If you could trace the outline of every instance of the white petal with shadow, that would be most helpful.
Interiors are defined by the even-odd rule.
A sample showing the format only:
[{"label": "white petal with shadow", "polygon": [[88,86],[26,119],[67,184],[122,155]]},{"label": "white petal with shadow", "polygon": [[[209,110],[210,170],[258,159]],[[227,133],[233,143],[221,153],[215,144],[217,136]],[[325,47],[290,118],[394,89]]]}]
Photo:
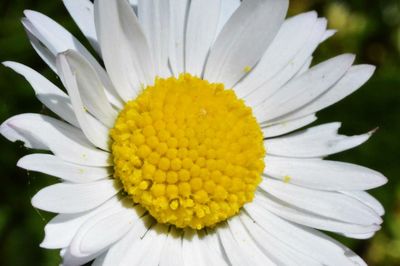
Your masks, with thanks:
[{"label": "white petal with shadow", "polygon": [[119,185],[113,180],[103,180],[95,182],[79,184],[61,183],[49,186],[44,188],[37,193],[35,195],[32,199],[32,205],[37,208],[43,210],[56,213],[78,213],[94,209],[118,193],[120,189]]},{"label": "white petal with shadow", "polygon": [[282,137],[270,139],[264,141],[265,147],[269,154],[286,157],[307,158],[323,157],[344,151],[358,146],[367,141],[372,136],[372,132],[365,134],[351,137],[337,134],[342,123],[330,123],[328,124],[321,125],[314,127]]},{"label": "white petal with shadow", "polygon": [[361,166],[348,163],[316,159],[305,159],[285,158],[270,156],[266,156],[265,161],[266,165],[265,174],[280,180],[285,180],[289,179],[289,182],[300,186],[322,190],[331,190],[335,191],[346,190],[367,190],[381,186],[387,182],[387,180],[383,175],[378,172]]},{"label": "white petal with shadow", "polygon": [[40,245],[43,248],[52,249],[67,248],[70,244],[77,232],[84,223],[92,217],[104,210],[111,208],[117,204],[119,200],[115,196],[105,203],[93,210],[81,213],[71,214],[59,214],[47,223],[44,229],[45,231],[45,237],[43,241]]},{"label": "white petal with shadow", "polygon": [[95,12],[95,22],[98,39],[101,47],[102,55],[108,73],[116,89],[123,100],[128,101],[134,98],[141,90],[143,86],[150,85],[154,82],[155,74],[153,60],[147,39],[132,8],[126,0],[117,0],[113,1],[107,0],[97,0],[94,2]]},{"label": "white petal with shadow", "polygon": [[215,39],[216,30],[218,25],[221,6],[221,0],[191,0],[188,16],[185,46],[185,71],[195,76],[200,77],[202,76],[206,60],[212,44]]},{"label": "white petal with shadow", "polygon": [[80,92],[84,95],[84,89],[79,89],[77,72],[74,72],[68,62],[64,53],[57,55],[57,68],[59,69],[60,75],[70,96],[73,108],[79,122],[82,130],[85,135],[93,145],[101,149],[106,151],[110,151],[109,138],[109,131],[107,127],[95,118],[91,116],[88,112],[86,108],[83,103]]},{"label": "white petal with shadow", "polygon": [[39,172],[43,173],[60,178],[66,181],[76,183],[86,183],[91,182],[110,177],[112,174],[112,170],[108,167],[93,167],[81,165],[70,163],[59,158],[53,155],[45,154],[32,154],[24,157],[19,160],[17,164],[18,167],[31,171]]},{"label": "white petal with shadow", "polygon": [[204,78],[211,82],[223,82],[227,88],[231,87],[248,73],[244,69],[254,67],[274,38],[283,22],[288,6],[288,0],[253,0],[251,1],[244,1],[231,17],[223,28],[212,48],[206,65]]},{"label": "white petal with shadow", "polygon": [[94,12],[93,3],[89,0],[62,0],[65,6],[73,19],[92,46],[100,54],[100,48],[97,39],[96,31],[94,21]]},{"label": "white petal with shadow", "polygon": [[268,121],[276,119],[308,104],[326,91],[342,77],[352,65],[355,59],[355,56],[350,54],[345,54],[333,58],[315,66],[299,77],[292,80],[256,108],[254,110],[255,115],[259,122]]},{"label": "white petal with shadow", "polygon": [[23,141],[26,147],[36,149],[50,150],[57,156],[66,161],[78,164],[93,166],[111,166],[110,153],[96,149],[87,139],[80,130],[68,124],[47,116],[36,114],[22,114],[10,118],[0,126],[0,133],[11,141]]},{"label": "white petal with shadow", "polygon": [[57,115],[69,123],[79,128],[79,124],[73,111],[71,103],[69,96],[47,79],[36,71],[26,66],[19,63],[13,62],[4,62],[3,65],[10,68],[19,74],[23,76],[30,84],[34,90],[37,98],[48,108]]}]

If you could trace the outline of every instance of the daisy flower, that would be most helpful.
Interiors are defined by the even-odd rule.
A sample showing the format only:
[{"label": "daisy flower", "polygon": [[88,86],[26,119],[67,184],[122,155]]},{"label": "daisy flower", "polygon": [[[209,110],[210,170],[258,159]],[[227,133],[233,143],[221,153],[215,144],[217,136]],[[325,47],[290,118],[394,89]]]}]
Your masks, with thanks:
[{"label": "daisy flower", "polygon": [[319,44],[335,33],[327,28],[327,21],[312,11],[286,19],[288,0],[142,0],[136,1],[115,0],[64,0],[65,5],[75,21],[99,55],[94,56],[73,36],[53,20],[38,12],[26,11],[22,21],[33,47],[39,55],[60,78],[65,88],[65,92],[29,67],[11,61],[3,64],[25,77],[32,86],[39,100],[55,114],[56,118],[39,114],[23,114],[12,117],[1,125],[1,134],[11,141],[22,141],[26,147],[47,152],[31,154],[19,160],[18,166],[27,170],[40,172],[60,178],[62,182],[43,188],[32,199],[33,207],[58,214],[45,226],[45,238],[40,247],[60,250],[64,265],[81,265],[94,260],[93,265],[362,265],[364,261],[346,247],[318,230],[326,231],[357,239],[370,238],[379,229],[384,211],[380,203],[365,191],[386,184],[386,178],[379,173],[361,166],[323,159],[328,156],[357,146],[368,140],[373,132],[349,137],[338,134],[341,123],[331,123],[300,130],[316,120],[316,113],[349,95],[363,85],[373,75],[374,67],[369,65],[354,65],[355,55],[344,54],[311,67],[312,55]]}]

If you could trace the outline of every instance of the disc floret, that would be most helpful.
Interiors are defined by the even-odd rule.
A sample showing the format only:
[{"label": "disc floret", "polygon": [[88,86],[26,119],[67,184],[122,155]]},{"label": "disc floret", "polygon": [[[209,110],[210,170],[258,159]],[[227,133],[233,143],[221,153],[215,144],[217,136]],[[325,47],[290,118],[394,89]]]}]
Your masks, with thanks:
[{"label": "disc floret", "polygon": [[134,100],[128,102],[120,114],[111,132],[114,167],[114,176],[122,182],[125,191],[135,203],[142,205],[158,222],[173,224],[180,228],[189,227],[200,230],[205,227],[211,227],[236,214],[245,203],[252,201],[256,188],[261,180],[261,174],[264,168],[263,160],[265,153],[262,132],[250,109],[243,101],[238,99],[232,90],[226,90],[222,84],[211,83],[184,73],[179,78],[157,79],[154,86],[149,86]]}]

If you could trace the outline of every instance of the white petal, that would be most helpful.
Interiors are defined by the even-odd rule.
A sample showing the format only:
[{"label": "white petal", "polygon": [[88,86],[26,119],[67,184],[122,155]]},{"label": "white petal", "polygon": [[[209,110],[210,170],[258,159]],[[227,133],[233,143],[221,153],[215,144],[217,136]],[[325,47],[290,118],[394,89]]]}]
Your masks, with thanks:
[{"label": "white petal", "polygon": [[18,161],[17,166],[30,171],[40,172],[63,179],[63,180],[75,183],[86,183],[95,181],[106,178],[112,175],[112,172],[110,168],[102,167],[92,167],[80,165],[75,164],[67,162],[55,156],[46,154],[33,154],[25,156]]},{"label": "white petal", "polygon": [[327,30],[324,35],[321,41],[321,43],[326,41],[326,40],[330,38],[334,35],[336,34],[337,30]]},{"label": "white petal", "polygon": [[314,127],[283,137],[267,140],[264,142],[266,149],[270,155],[275,155],[287,157],[298,157],[302,158],[323,157],[350,149],[359,146],[370,138],[373,132],[361,135],[349,137],[338,134],[338,130],[341,124],[339,123],[331,123]]},{"label": "white petal", "polygon": [[220,225],[216,231],[223,247],[224,252],[231,265],[235,266],[246,265],[263,265],[262,262],[257,262],[255,258],[250,255],[252,254],[251,250],[246,249],[244,245],[239,245],[239,244],[234,237],[232,233],[227,225]]},{"label": "white petal", "polygon": [[344,75],[354,62],[355,56],[350,54],[345,54],[326,61],[314,67],[299,77],[292,80],[254,110],[256,117],[260,121],[272,120],[289,113],[307,104],[325,92]]},{"label": "white petal", "polygon": [[161,255],[160,266],[168,266],[183,265],[182,250],[182,237],[181,232],[177,230],[175,226],[171,226],[170,231],[169,233]]},{"label": "white petal", "polygon": [[272,259],[271,255],[264,251],[259,249],[254,241],[251,237],[246,229],[240,221],[239,216],[238,217],[234,217],[228,220],[229,229],[236,240],[238,244],[242,249],[247,250],[249,255],[256,260],[258,265],[276,265],[276,261]]},{"label": "white petal", "polygon": [[55,61],[55,57],[54,55],[39,39],[37,31],[29,20],[25,18],[22,18],[21,21],[24,27],[31,44],[34,49],[43,61],[56,73],[57,73]]},{"label": "white petal", "polygon": [[[259,225],[246,214],[240,215],[240,219],[259,248],[270,255],[276,262],[277,265],[321,265],[317,261],[298,251],[285,244],[282,240],[262,229]],[[274,243],[272,244],[265,244],[267,243]]]},{"label": "white petal", "polygon": [[366,192],[362,191],[341,191],[341,193],[345,194],[354,198],[367,205],[375,211],[378,215],[383,216],[385,213],[384,207],[382,205],[379,201],[372,196]]},{"label": "white petal", "polygon": [[221,6],[219,20],[217,28],[217,32],[216,36],[218,36],[220,32],[221,32],[226,23],[237,9],[240,6],[241,2],[240,0],[222,0],[221,2]]},{"label": "white petal", "polygon": [[29,10],[25,10],[24,13],[26,17],[35,29],[37,33],[37,38],[55,55],[59,53],[69,49],[73,49],[79,52],[86,57],[90,58],[95,60],[88,51],[81,43],[62,27],[50,18],[38,12]]},{"label": "white petal", "polygon": [[143,85],[151,85],[154,81],[155,76],[154,71],[153,61],[147,40],[134,12],[126,0],[96,0],[94,5],[95,9],[95,17],[96,29],[105,65],[108,73],[116,89],[123,100],[128,101],[135,97],[140,91]]},{"label": "white petal", "polygon": [[318,261],[326,265],[350,265],[349,261],[346,255],[348,249],[344,247],[334,240],[316,230],[291,223],[254,204],[249,204],[245,206],[246,212],[253,218],[255,222],[267,232],[295,250],[304,254],[309,257]]},{"label": "white petal", "polygon": [[378,231],[381,227],[378,225],[373,224],[369,225],[363,225],[351,223],[344,222],[334,219],[318,215],[296,207],[270,195],[262,192],[257,192],[256,198],[253,203],[283,218],[292,222],[313,228],[321,230],[329,231],[339,233],[361,234],[368,233]]},{"label": "white petal", "polygon": [[170,34],[169,61],[173,72],[175,77],[184,72],[185,54],[185,39],[187,19],[189,10],[190,3],[189,0],[170,0]]},{"label": "white petal", "polygon": [[82,32],[96,51],[100,54],[100,48],[97,39],[96,31],[94,21],[94,12],[93,3],[89,0],[63,0],[64,4],[71,16]]},{"label": "white petal", "polygon": [[115,120],[118,114],[109,103],[104,88],[108,85],[103,83],[97,75],[97,73],[86,59],[76,52],[72,50],[68,50],[62,54],[75,76],[79,87],[79,93],[85,106],[91,114],[92,114],[105,125],[110,128],[114,127]]},{"label": "white petal", "polygon": [[[118,115],[109,102],[104,89],[106,86],[99,78],[96,72],[87,60],[79,54],[72,50],[68,50],[58,56],[63,58],[64,62],[67,63],[73,74],[76,78],[79,91],[81,97],[84,105],[88,110],[94,116],[105,125],[110,128],[114,127],[115,120]],[[58,71],[63,75],[62,69]],[[68,80],[64,81],[68,83]]]},{"label": "white petal", "polygon": [[138,0],[129,0],[129,2],[131,6],[136,8],[138,4]]},{"label": "white petal", "polygon": [[303,47],[289,63],[274,76],[270,79],[265,82],[255,91],[250,95],[252,100],[253,104],[259,103],[264,101],[270,97],[275,93],[283,86],[289,82],[299,71],[304,65],[312,54],[319,44],[323,34],[324,34],[326,28],[327,22],[325,19],[318,19],[313,27],[310,35],[307,41]]},{"label": "white petal", "polygon": [[62,257],[62,264],[59,266],[67,266],[84,265],[98,257],[103,255],[105,253],[102,251],[97,253],[89,256],[83,257],[77,257],[70,254],[67,249]]},{"label": "white petal", "polygon": [[352,164],[340,162],[315,159],[302,159],[282,158],[271,156],[266,156],[265,161],[266,165],[265,174],[281,180],[287,180],[291,183],[302,186],[322,190],[367,190],[381,186],[387,182],[387,179],[380,173],[364,167]]},{"label": "white petal", "polygon": [[95,258],[95,259],[91,265],[92,266],[102,266],[104,263],[105,258],[107,254],[105,251],[103,254]]},{"label": "white petal", "polygon": [[306,61],[299,71],[298,71],[294,77],[296,78],[302,75],[307,72],[310,68],[313,60],[313,58],[311,55]]},{"label": "white petal", "polygon": [[[21,114],[13,117],[4,122],[0,128],[0,132],[11,141],[19,140],[24,142],[25,146],[29,148],[49,150],[62,159],[70,162],[84,165],[97,166],[108,166],[111,164],[109,156],[109,153],[96,149],[91,145],[81,131],[76,128],[58,120],[47,116],[36,114]],[[10,129],[15,130],[10,132]]]},{"label": "white petal", "polygon": [[60,213],[76,213],[90,210],[100,205],[118,193],[120,189],[118,184],[116,184],[114,180],[104,180],[96,182],[81,184],[60,183],[46,187],[38,192],[32,199],[32,205],[35,207],[46,211]]},{"label": "white petal", "polygon": [[246,73],[245,69],[249,67],[254,67],[272,41],[279,29],[284,19],[288,6],[288,0],[254,0],[243,2],[226,24],[222,30],[211,50],[206,67],[204,78],[211,82],[223,82],[227,88],[231,87],[243,77]]},{"label": "white petal", "polygon": [[113,206],[118,203],[117,197],[114,197],[102,205],[95,209],[87,212],[75,214],[60,214],[54,217],[45,227],[45,237],[43,241],[40,245],[43,248],[52,249],[65,248],[69,246],[73,238],[83,223],[100,212],[109,208]]},{"label": "white petal", "polygon": [[[276,36],[254,69],[240,83],[235,86],[234,90],[240,98],[247,96],[256,90],[267,81],[274,77],[274,76],[293,60],[297,54],[304,46],[307,41],[310,37],[314,27],[317,22],[317,16],[316,12],[307,12],[288,19],[283,24]],[[252,103],[251,99],[247,99],[249,103]]]},{"label": "white petal", "polygon": [[[71,67],[70,62],[68,62],[67,55],[63,53],[57,56],[57,67],[63,82],[69,94],[74,110],[83,132],[93,145],[106,151],[110,151],[109,142],[109,131],[107,127],[99,121],[91,116],[86,110],[81,96],[86,96],[85,91],[95,90],[91,86],[85,83],[85,78],[79,78],[84,77],[84,73],[75,72]],[[96,104],[91,104],[92,109]],[[91,102],[96,101],[93,98]]]},{"label": "white petal", "polygon": [[282,121],[281,123],[269,126],[263,126],[261,129],[263,133],[264,138],[269,138],[279,136],[294,131],[298,129],[306,126],[312,123],[317,120],[317,118],[313,113],[312,115],[306,116],[298,119],[285,122]]},{"label": "white petal", "polygon": [[287,119],[291,119],[317,112],[332,105],[348,96],[357,90],[369,80],[375,71],[375,67],[370,65],[357,65],[350,68],[344,76],[333,86],[325,93],[303,108],[284,118]]},{"label": "white petal", "polygon": [[34,90],[37,98],[47,107],[53,112],[60,117],[71,124],[75,126],[79,127],[79,124],[73,111],[70,100],[67,94],[66,94],[43,76],[34,70],[24,65],[14,62],[4,62],[3,65],[12,69],[16,72],[25,77],[25,78],[30,84]]},{"label": "white petal", "polygon": [[375,234],[375,232],[370,232],[372,233],[360,234],[347,234],[345,233],[342,235],[348,238],[351,238],[364,240],[372,238]]},{"label": "white petal", "polygon": [[123,237],[134,225],[138,221],[145,211],[145,210],[140,207],[132,207],[133,202],[130,198],[126,198],[114,206],[95,215],[89,219],[82,225],[73,239],[69,248],[68,252],[75,257],[86,257],[104,250]]},{"label": "white petal", "polygon": [[206,258],[202,253],[200,239],[198,238],[197,233],[196,231],[190,229],[186,229],[182,240],[182,249],[183,265],[199,266],[206,265],[210,265],[210,262],[206,260]]},{"label": "white petal", "polygon": [[[209,240],[209,236],[204,234],[204,231],[198,231],[196,235],[194,237],[199,241],[201,253],[207,263],[207,265],[220,266],[225,266],[229,265],[228,261],[224,255],[219,251],[220,247],[216,248],[219,250],[215,250],[213,246],[210,246],[208,242]],[[216,239],[218,239],[215,233],[214,235]]]},{"label": "white petal", "polygon": [[121,260],[120,265],[129,265],[152,266],[158,266],[160,261],[162,260],[161,255],[162,250],[164,246],[168,231],[168,226],[161,224],[157,223],[154,227],[150,228],[148,232],[143,236],[141,240],[133,243],[131,245]]},{"label": "white petal", "polygon": [[304,188],[279,181],[270,178],[268,179],[263,179],[263,182],[259,186],[262,190],[284,202],[289,204],[301,210],[305,210],[314,214],[334,219],[345,222],[363,225],[380,224],[382,223],[382,219],[368,206],[353,198],[338,192],[322,191]]},{"label": "white petal", "polygon": [[[108,252],[105,259],[103,266],[107,266],[124,265],[122,262],[124,258],[128,253],[133,245],[140,245],[143,240],[143,236],[151,230],[151,224],[154,222],[150,216],[146,215],[134,225],[134,226],[126,235],[126,236],[112,246]],[[130,251],[137,255],[141,255],[140,251]],[[132,265],[131,261],[128,265]]]},{"label": "white petal", "polygon": [[112,103],[117,106],[121,107],[122,103],[120,97],[116,94],[115,90],[112,86],[107,74],[97,61],[89,52],[73,35],[52,19],[38,12],[28,10],[23,13],[28,17],[22,21],[25,27],[30,33],[30,38],[35,48],[46,63],[57,73],[56,64],[56,55],[68,50],[74,50],[78,52],[87,59],[94,68],[98,74],[103,83],[108,85],[104,88],[107,89],[107,95]]},{"label": "white petal", "polygon": [[170,7],[169,0],[138,0],[138,18],[149,43],[150,49],[153,55],[155,71],[156,75],[162,77],[169,77],[171,74],[168,65],[169,39],[170,24]]},{"label": "white petal", "polygon": [[216,255],[223,259],[226,262],[224,263],[228,263],[229,261],[226,256],[223,249],[222,244],[215,229],[207,228],[206,230],[207,234],[204,238],[206,245],[212,250],[216,253]]},{"label": "white petal", "polygon": [[221,0],[192,0],[190,6],[187,25],[185,48],[185,71],[195,76],[201,77],[204,67],[211,45],[215,39],[215,36],[218,24],[221,6]]}]

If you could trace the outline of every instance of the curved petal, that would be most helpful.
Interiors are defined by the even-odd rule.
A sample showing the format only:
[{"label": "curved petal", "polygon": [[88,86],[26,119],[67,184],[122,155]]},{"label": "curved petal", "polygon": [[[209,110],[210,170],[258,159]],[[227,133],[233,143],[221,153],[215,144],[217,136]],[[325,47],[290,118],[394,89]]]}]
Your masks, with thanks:
[{"label": "curved petal", "polygon": [[32,199],[32,205],[35,207],[46,211],[58,213],[77,213],[91,210],[105,202],[118,193],[120,189],[118,184],[116,184],[114,180],[104,180],[90,183],[80,184],[60,183],[46,187],[38,192]]},{"label": "curved petal", "polygon": [[282,158],[271,156],[266,156],[265,161],[267,167],[265,169],[265,174],[277,179],[286,180],[291,183],[310,188],[321,190],[331,190],[335,191],[346,190],[367,190],[381,186],[387,182],[387,179],[380,173],[364,167],[352,164],[340,162],[315,159],[304,159]]},{"label": "curved petal", "polygon": [[256,90],[266,82],[272,78],[295,58],[298,52],[302,49],[313,32],[314,25],[317,23],[317,13],[315,11],[301,14],[288,19],[283,23],[276,36],[256,66],[243,80],[234,87],[234,90],[240,98],[247,96]]},{"label": "curved petal", "polygon": [[27,36],[32,46],[41,59],[50,67],[50,69],[57,73],[56,65],[55,60],[55,56],[45,45],[39,38],[41,38],[32,24],[27,18],[22,18],[21,21],[27,34]]},{"label": "curved petal", "polygon": [[19,74],[25,77],[25,78],[30,84],[34,90],[37,98],[47,107],[53,112],[60,117],[69,123],[79,128],[79,124],[73,111],[69,97],[60,89],[48,80],[43,76],[34,70],[24,65],[14,62],[4,62],[3,65],[12,69]]},{"label": "curved petal", "polygon": [[345,222],[364,225],[381,224],[383,220],[370,207],[353,198],[338,192],[322,191],[304,188],[279,181],[271,179],[263,179],[263,180],[259,187],[264,191],[280,200],[300,209],[303,209],[315,214],[326,217]]},{"label": "curved petal", "polygon": [[89,0],[63,0],[64,4],[71,16],[82,32],[88,40],[94,49],[100,54],[100,48],[97,39],[96,31],[94,21],[94,10],[93,3]]},{"label": "curved petal", "polygon": [[375,70],[375,66],[369,65],[357,65],[352,67],[351,67],[343,77],[325,93],[301,109],[285,117],[285,119],[292,119],[296,118],[301,117],[308,114],[317,112],[332,105],[348,96],[357,90],[362,86],[370,79],[373,74]]},{"label": "curved petal", "polygon": [[[280,239],[263,230],[257,223],[246,214],[244,213],[239,216],[240,220],[246,228],[248,230],[249,234],[260,249],[269,254],[273,258],[277,265],[321,265],[321,263],[294,249],[287,245]],[[267,243],[274,243],[272,244],[265,244]]]},{"label": "curved petal", "polygon": [[78,164],[94,166],[107,166],[111,165],[110,157],[109,153],[95,149],[82,133],[79,129],[53,118],[47,116],[36,114],[21,114],[13,117],[4,122],[0,128],[0,133],[11,141],[23,141],[26,147],[30,148],[48,150],[52,151],[55,155],[66,161]]},{"label": "curved petal", "polygon": [[355,60],[355,56],[350,54],[345,54],[326,61],[314,67],[299,77],[292,80],[260,105],[254,110],[256,118],[261,122],[273,120],[291,112],[307,104],[325,92],[343,76],[351,66]]},{"label": "curved petal", "polygon": [[352,265],[351,262],[347,256],[349,250],[336,241],[316,230],[299,225],[294,224],[285,220],[254,204],[249,204],[245,206],[245,210],[254,221],[264,230],[273,236],[274,236],[293,249],[306,255],[306,256],[318,261],[326,265]]},{"label": "curved petal", "polygon": [[383,216],[385,213],[384,207],[382,205],[379,201],[372,196],[366,192],[362,191],[341,191],[341,193],[342,193],[349,196],[354,198],[365,204],[374,210],[378,215]]},{"label": "curved petal", "polygon": [[117,94],[109,79],[107,74],[103,68],[84,46],[70,33],[55,21],[48,17],[38,12],[28,10],[23,13],[27,16],[22,21],[35,48],[46,63],[57,73],[56,62],[56,55],[68,50],[75,50],[87,59],[94,68],[98,74],[103,83],[108,85],[104,88],[107,89],[107,95],[112,103],[116,106],[121,107],[122,103],[121,99]]},{"label": "curved petal", "polygon": [[241,3],[241,1],[239,0],[221,0],[221,6],[219,20],[217,28],[216,36],[218,36],[227,22],[234,13],[239,7]]},{"label": "curved petal", "polygon": [[[99,78],[96,72],[87,60],[78,53],[72,50],[68,50],[58,56],[63,58],[64,63],[67,63],[74,76],[76,77],[79,93],[85,106],[91,114],[92,114],[100,121],[109,128],[113,127],[118,114],[111,105],[108,100],[104,89],[106,86]],[[63,71],[65,66],[60,66],[59,74],[64,75],[64,81],[68,82],[66,75]]]},{"label": "curved petal", "polygon": [[[134,225],[132,229],[119,241],[110,248],[107,254],[104,262],[104,266],[124,265],[122,263],[125,257],[131,249],[132,245],[138,246],[142,243],[144,235],[151,230],[151,225],[153,222],[152,218],[148,215],[146,215]],[[131,251],[134,255],[138,254],[141,255],[141,253],[137,251]],[[132,262],[127,263],[132,265]]]},{"label": "curved petal", "polygon": [[223,82],[227,88],[231,87],[243,77],[247,74],[246,69],[254,67],[270,44],[277,33],[285,17],[288,6],[288,0],[250,0],[242,3],[223,28],[212,48],[206,65],[204,78],[211,82]]},{"label": "curved petal", "polygon": [[[85,78],[79,78],[84,76],[77,71],[79,70],[72,69],[65,53],[57,55],[57,68],[58,68],[63,82],[69,94],[74,110],[83,132],[93,145],[106,151],[110,151],[109,140],[109,132],[107,127],[99,121],[91,116],[86,110],[86,107],[83,103],[82,96],[85,97],[85,91],[92,90],[94,89],[86,84],[85,83]],[[93,109],[96,104],[90,104],[89,106]],[[96,99],[92,99],[87,102],[93,103]]]},{"label": "curved petal", "polygon": [[52,249],[67,248],[78,231],[85,222],[100,212],[110,208],[118,203],[117,197],[113,197],[105,203],[97,208],[93,210],[87,212],[75,214],[59,214],[49,221],[45,227],[45,237],[43,241],[40,245],[43,248]]},{"label": "curved petal", "polygon": [[95,12],[95,19],[97,35],[101,48],[103,59],[109,75],[117,91],[124,101],[128,101],[134,98],[140,91],[143,85],[149,85],[153,84],[155,78],[153,61],[147,40],[134,12],[126,0],[97,0],[94,2]]},{"label": "curved petal", "polygon": [[252,93],[248,95],[245,100],[255,106],[263,102],[274,94],[292,79],[294,78],[299,71],[301,69],[318,46],[323,35],[326,29],[327,21],[324,19],[318,19],[313,27],[310,35],[303,47],[290,62],[274,76],[265,82],[258,88]]},{"label": "curved petal", "polygon": [[357,136],[350,137],[338,134],[338,130],[342,124],[338,123],[331,123],[314,127],[283,137],[269,139],[264,142],[266,149],[270,155],[274,155],[288,157],[306,158],[323,157],[344,151],[358,146],[367,141],[372,136],[373,132]]},{"label": "curved petal", "polygon": [[144,214],[145,210],[138,206],[136,207],[132,206],[132,202],[130,198],[128,198],[120,201],[113,207],[98,213],[85,222],[80,228],[74,237],[69,248],[68,252],[75,257],[86,257],[104,250],[123,237],[133,226],[140,218]]},{"label": "curved petal", "polygon": [[107,167],[94,167],[79,165],[67,162],[53,155],[43,154],[32,154],[24,157],[19,160],[17,164],[18,167],[31,171],[39,172],[43,173],[60,178],[66,181],[76,183],[86,183],[95,181],[106,178],[112,175],[112,170]]},{"label": "curved petal", "polygon": [[215,39],[215,36],[218,24],[221,6],[221,0],[192,0],[190,6],[186,31],[185,54],[185,71],[195,76],[201,77],[204,69],[205,64],[211,45]]},{"label": "curved petal", "polygon": [[301,209],[268,194],[258,192],[254,201],[255,204],[281,217],[294,223],[303,225],[311,228],[344,234],[364,234],[378,231],[381,227],[375,224],[365,225],[344,222],[339,220],[334,219],[315,214],[304,209]]}]

